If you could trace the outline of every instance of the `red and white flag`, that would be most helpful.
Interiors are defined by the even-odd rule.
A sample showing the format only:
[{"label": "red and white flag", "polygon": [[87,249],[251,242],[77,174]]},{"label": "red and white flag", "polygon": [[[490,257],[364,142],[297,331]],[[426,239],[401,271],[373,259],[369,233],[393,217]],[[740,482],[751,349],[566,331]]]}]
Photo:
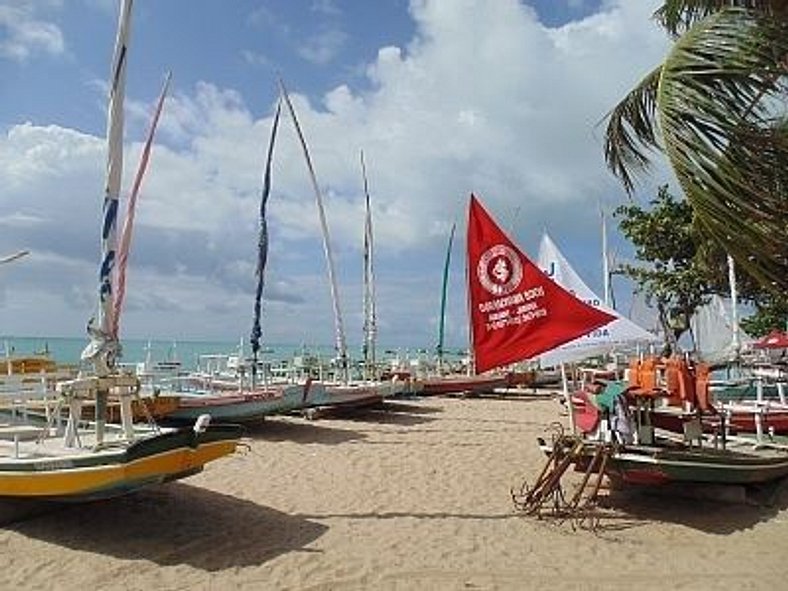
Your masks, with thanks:
[{"label": "red and white flag", "polygon": [[572,340],[614,320],[614,316],[584,303],[546,276],[504,233],[472,194],[470,199],[467,241],[469,303],[473,346],[477,373],[534,357]]}]

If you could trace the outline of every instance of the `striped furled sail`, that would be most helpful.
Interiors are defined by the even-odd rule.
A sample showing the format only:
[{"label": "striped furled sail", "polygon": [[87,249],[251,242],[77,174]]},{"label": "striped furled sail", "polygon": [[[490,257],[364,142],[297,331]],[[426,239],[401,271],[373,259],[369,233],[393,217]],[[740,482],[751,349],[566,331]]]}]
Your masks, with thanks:
[{"label": "striped furled sail", "polygon": [[125,297],[126,273],[136,209],[136,205],[140,187],[146,171],[156,130],[171,80],[171,73],[168,73],[158,100],[140,160],[128,201],[118,249],[118,257],[117,272],[115,284],[115,295],[111,334],[114,339],[119,340],[119,329],[120,317]]},{"label": "striped furled sail", "polygon": [[336,348],[342,370],[344,382],[348,380],[348,362],[346,341],[343,322],[339,304],[339,298],[329,232],[322,197],[308,148],[293,106],[283,82],[279,81],[281,93],[290,114],[303,151],[315,195],[322,232],[324,252],[327,264],[335,324]]},{"label": "striped furled sail", "polygon": [[90,342],[81,355],[83,359],[92,361],[98,375],[108,374],[114,366],[120,351],[119,341],[112,333],[114,306],[114,298],[112,280],[116,260],[117,232],[117,215],[122,174],[123,154],[124,102],[127,56],[133,0],[121,0],[121,4],[110,81],[107,132],[108,151],[105,190],[103,204],[103,218],[101,234],[101,257],[97,314],[89,322],[87,328]]},{"label": "striped furled sail", "polygon": [[264,273],[267,262],[268,248],[268,233],[266,213],[266,208],[271,186],[271,171],[275,140],[281,112],[281,101],[278,101],[269,141],[265,167],[264,172],[260,206],[260,224],[258,242],[258,259],[256,271],[257,283],[255,292],[253,325],[250,340],[255,361],[253,373],[256,369],[256,362],[260,346],[260,340],[262,336],[261,319],[261,303],[264,284]]},{"label": "striped furled sail", "polygon": [[375,350],[377,326],[376,321],[376,310],[374,276],[372,216],[368,183],[363,150],[360,154],[365,199],[364,250],[364,288],[363,297],[364,319],[364,339],[363,348],[366,377],[370,379],[374,378],[374,370],[376,361]]}]

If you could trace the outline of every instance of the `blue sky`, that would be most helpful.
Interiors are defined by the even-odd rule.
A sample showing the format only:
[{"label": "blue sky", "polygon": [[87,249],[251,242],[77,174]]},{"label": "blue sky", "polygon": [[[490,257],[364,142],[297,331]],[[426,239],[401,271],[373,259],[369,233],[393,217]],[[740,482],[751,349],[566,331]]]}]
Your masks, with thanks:
[{"label": "blue sky", "polygon": [[[447,337],[454,347],[466,343],[463,237],[468,194],[473,190],[526,251],[535,256],[541,232],[546,228],[585,281],[598,290],[601,286],[599,205],[609,210],[625,200],[623,191],[604,166],[600,119],[640,78],[665,56],[669,41],[649,17],[660,2],[637,0],[382,0],[374,1],[307,0],[135,0],[127,86],[124,188],[130,185],[153,104],[166,71],[173,71],[174,86],[166,105],[139,205],[123,334],[133,338],[235,339],[250,332],[254,275],[256,217],[262,162],[280,74],[289,88],[307,138],[324,195],[340,279],[339,289],[349,342],[356,347],[361,338],[361,249],[363,202],[358,150],[365,150],[374,215],[380,342],[390,346],[434,346],[442,265],[450,224],[460,225],[453,257]],[[116,0],[0,0],[0,256],[27,247],[32,256],[0,268],[0,334],[80,336],[95,305],[99,216],[105,154],[105,94],[118,8]],[[290,121],[284,120],[277,149],[269,214],[271,241],[263,330],[268,342],[332,343],[333,321],[314,199]],[[642,199],[649,198],[669,175],[660,166],[642,188]],[[627,245],[612,231],[611,244],[623,257]]]}]

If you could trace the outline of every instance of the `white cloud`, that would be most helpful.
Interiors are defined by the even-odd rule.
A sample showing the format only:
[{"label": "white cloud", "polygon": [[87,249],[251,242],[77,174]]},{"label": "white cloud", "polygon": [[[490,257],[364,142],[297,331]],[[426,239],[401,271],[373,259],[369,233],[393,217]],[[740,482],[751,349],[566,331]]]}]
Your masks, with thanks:
[{"label": "white cloud", "polygon": [[[57,25],[43,20],[37,19],[34,13],[35,3],[29,0],[19,0],[12,3],[0,2],[0,59],[8,59],[16,61],[26,61],[34,54],[40,52],[56,55],[62,54],[65,49],[65,42],[61,31]],[[61,2],[44,2],[50,4],[59,5]]]},{"label": "white cloud", "polygon": [[342,14],[341,10],[333,0],[315,0],[312,5],[311,10],[316,13],[331,16],[337,16]]},{"label": "white cloud", "polygon": [[343,47],[348,37],[341,29],[331,28],[314,35],[303,41],[298,51],[301,56],[308,61],[317,64],[326,64],[333,60],[337,54]]},{"label": "white cloud", "polygon": [[250,65],[270,67],[272,64],[271,60],[263,54],[250,50],[243,50],[242,55],[243,59]]},{"label": "white cloud", "polygon": [[[317,106],[294,90],[292,97],[312,155],[324,198],[341,280],[340,287],[351,343],[360,337],[360,256],[363,210],[359,149],[365,152],[373,205],[379,281],[381,340],[420,345],[432,342],[445,241],[452,222],[459,222],[456,253],[461,253],[467,195],[475,190],[504,227],[518,237],[526,250],[533,250],[544,226],[556,237],[598,245],[598,202],[620,202],[622,191],[603,165],[601,129],[595,127],[605,114],[664,54],[668,41],[650,19],[657,1],[621,0],[606,3],[606,11],[556,29],[542,27],[532,10],[513,0],[412,1],[411,10],[419,32],[406,48],[384,47],[366,70],[372,89],[358,92],[345,85],[329,90]],[[246,102],[252,98],[207,82],[168,99],[140,201],[130,281],[128,328],[134,336],[230,337],[249,332],[261,173],[272,117],[254,118]],[[27,246],[34,252],[25,265],[40,271],[18,280],[19,295],[5,295],[17,307],[28,292],[59,289],[70,295],[47,307],[65,316],[56,323],[80,330],[86,319],[83,301],[72,293],[92,293],[92,270],[98,257],[98,223],[105,140],[58,127],[20,123],[0,139],[0,253]],[[331,343],[333,331],[314,196],[291,120],[284,115],[276,149],[269,214],[271,250],[267,283],[267,334],[294,340]],[[460,272],[452,280],[450,340],[461,345],[465,303]],[[44,259],[56,253],[77,273],[44,272]],[[127,149],[126,185],[130,184],[140,147],[138,137]],[[34,316],[15,315],[6,331],[21,333]],[[130,103],[134,118],[146,117],[151,106]],[[310,330],[311,339],[301,339],[300,330]]]}]

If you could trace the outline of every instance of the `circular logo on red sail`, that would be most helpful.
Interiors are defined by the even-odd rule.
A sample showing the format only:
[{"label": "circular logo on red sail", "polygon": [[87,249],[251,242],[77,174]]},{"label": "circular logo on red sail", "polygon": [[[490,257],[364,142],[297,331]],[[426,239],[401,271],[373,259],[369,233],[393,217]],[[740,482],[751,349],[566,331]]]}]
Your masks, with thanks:
[{"label": "circular logo on red sail", "polygon": [[477,266],[477,276],[483,288],[495,296],[504,296],[515,290],[520,284],[523,274],[523,270],[520,258],[516,251],[507,245],[500,244],[492,247],[483,253]]}]

